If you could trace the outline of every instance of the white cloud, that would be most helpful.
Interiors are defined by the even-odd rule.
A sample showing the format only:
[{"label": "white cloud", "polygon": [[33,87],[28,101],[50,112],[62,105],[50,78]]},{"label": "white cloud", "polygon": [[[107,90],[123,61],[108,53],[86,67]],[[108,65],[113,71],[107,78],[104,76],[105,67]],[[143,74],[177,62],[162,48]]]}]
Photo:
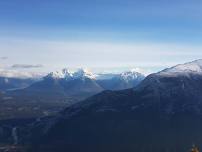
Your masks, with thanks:
[{"label": "white cloud", "polygon": [[43,73],[29,72],[22,71],[12,70],[0,69],[0,77],[4,77],[15,78],[22,78],[20,79],[32,78],[37,79],[43,77],[44,75]]}]

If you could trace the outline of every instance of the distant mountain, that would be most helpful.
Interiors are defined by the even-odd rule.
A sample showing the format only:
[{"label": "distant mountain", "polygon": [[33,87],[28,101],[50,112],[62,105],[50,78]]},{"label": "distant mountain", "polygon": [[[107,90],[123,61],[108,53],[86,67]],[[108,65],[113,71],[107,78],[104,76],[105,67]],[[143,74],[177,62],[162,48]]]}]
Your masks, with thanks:
[{"label": "distant mountain", "polygon": [[115,75],[108,79],[105,79],[97,80],[97,83],[105,90],[120,90],[132,88],[138,85],[145,77],[144,75],[133,70],[125,72],[124,72],[120,74]]},{"label": "distant mountain", "polygon": [[54,152],[58,151],[63,152],[67,151],[72,152],[86,151],[91,152],[121,152],[125,151],[130,152],[139,151],[154,152],[159,152],[188,151],[192,144],[202,146],[202,132],[201,134],[202,123],[202,59],[196,61],[176,66],[147,76],[136,88],[119,91],[105,91],[74,105],[70,106],[56,117],[38,122],[28,131],[32,134],[25,139],[31,137],[34,144],[34,151],[43,152]]},{"label": "distant mountain", "polygon": [[72,79],[73,77],[73,73],[71,72],[67,69],[62,69],[62,71],[58,71],[49,73],[48,75],[43,78],[46,79],[67,79],[65,80],[69,79]]},{"label": "distant mountain", "polygon": [[33,95],[37,94],[37,96],[43,95],[54,96],[69,96],[74,97],[79,99],[83,99],[90,96],[100,92],[104,90],[119,90],[124,89],[131,88],[135,86],[144,79],[144,75],[141,74],[134,71],[131,71],[115,75],[112,78],[108,79],[96,79],[97,75],[94,74],[85,69],[80,69],[77,71],[73,73],[71,72],[67,69],[63,69],[62,71],[58,71],[49,73],[48,75],[44,77],[42,81],[39,81],[26,88],[22,90],[15,91],[16,93],[23,92],[23,94],[28,95]]},{"label": "distant mountain", "polygon": [[88,71],[83,69],[81,69],[74,73],[69,72],[67,69],[64,69],[60,72],[53,72],[45,76],[43,80],[35,83],[29,87],[23,90],[24,91],[28,94],[30,93],[32,94],[37,93],[38,95],[42,94],[44,95],[45,94],[49,96],[73,96],[77,98],[82,98],[90,96],[104,90],[96,83],[94,75]]},{"label": "distant mountain", "polygon": [[4,70],[0,69],[0,91],[3,91],[12,90],[25,88],[38,81],[39,81],[42,76],[43,75],[39,73],[27,72],[23,72],[11,70]]},{"label": "distant mountain", "polygon": [[62,82],[61,84],[65,90],[65,91],[68,95],[75,96],[81,96],[85,98],[100,92],[104,89],[103,88],[99,86],[96,82],[95,75],[88,71],[84,69],[81,69],[74,73],[73,73],[72,77],[69,79],[62,80]]},{"label": "distant mountain", "polygon": [[[75,72],[72,72],[67,69],[62,69],[64,70],[49,73],[40,80],[36,81],[27,87],[11,87],[12,89],[6,91],[1,99],[0,107],[4,108],[0,114],[0,118],[3,119],[35,117],[47,116],[52,115],[65,108],[66,107],[71,105],[107,89],[122,89],[135,86],[139,80],[139,76],[136,77],[136,73],[131,77],[129,73],[126,78],[124,74],[119,74],[113,75],[114,79],[108,78],[108,76],[101,80],[99,74],[94,74],[89,71],[85,69],[81,69]],[[104,87],[102,82],[109,85],[111,87]],[[18,88],[14,90],[13,88]],[[109,81],[105,80],[109,79]],[[137,79],[137,81],[134,80]],[[131,83],[131,85],[128,84]]]},{"label": "distant mountain", "polygon": [[20,89],[25,88],[29,86],[38,80],[35,79],[27,78],[28,79],[14,78],[4,77],[0,77],[0,91],[12,90],[16,89]]}]

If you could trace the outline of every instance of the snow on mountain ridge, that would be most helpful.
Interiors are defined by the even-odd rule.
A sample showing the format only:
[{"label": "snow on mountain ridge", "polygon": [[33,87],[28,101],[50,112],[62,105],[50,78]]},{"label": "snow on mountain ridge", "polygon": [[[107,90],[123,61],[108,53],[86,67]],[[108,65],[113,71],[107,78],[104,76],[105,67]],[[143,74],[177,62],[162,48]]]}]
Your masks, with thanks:
[{"label": "snow on mountain ridge", "polygon": [[57,71],[49,73],[45,78],[49,78],[60,79],[65,79],[63,78],[68,79],[73,77],[72,71],[71,73],[68,69],[64,68],[66,69],[62,69],[62,71]]},{"label": "snow on mountain ridge", "polygon": [[96,75],[91,72],[87,69],[79,69],[79,70],[74,73],[73,72],[73,77],[76,78],[83,78],[81,79],[86,78],[95,79],[96,77]]},{"label": "snow on mountain ridge", "polygon": [[73,73],[69,70],[67,68],[63,68],[65,69],[62,69],[62,73],[65,79],[66,78],[72,78],[73,77]]},{"label": "snow on mountain ridge", "polygon": [[115,78],[128,79],[130,77],[131,79],[135,79],[139,77],[139,76],[144,77],[145,77],[149,74],[146,74],[144,70],[137,68],[132,68],[132,69],[124,71],[125,72],[113,72],[115,73],[111,72],[99,73],[96,75],[96,79],[100,80],[109,79]]},{"label": "snow on mountain ridge", "polygon": [[170,68],[168,68],[162,71],[158,72],[158,74],[163,75],[171,75],[188,74],[193,73],[202,74],[202,59],[198,60],[197,60],[183,64],[180,64]]},{"label": "snow on mountain ridge", "polygon": [[95,79],[96,76],[88,70],[86,69],[79,69],[78,71],[74,72],[72,72],[65,68],[66,69],[62,69],[62,71],[58,71],[49,73],[45,78],[61,79],[76,79],[80,78],[82,79],[86,78]]},{"label": "snow on mountain ridge", "polygon": [[44,77],[47,78],[56,78],[57,79],[64,78],[61,72],[57,71],[56,72],[52,72],[50,73],[46,76]]},{"label": "snow on mountain ridge", "polygon": [[120,78],[125,79],[123,80],[128,81],[136,79],[140,79],[144,77],[144,75],[138,72],[135,71],[137,70],[132,69],[132,70],[124,72],[120,74]]},{"label": "snow on mountain ridge", "polygon": [[[182,89],[186,88],[185,87],[184,81],[184,77],[193,78],[191,77],[200,76],[201,78],[202,74],[202,60],[196,60],[194,61],[182,64],[177,65],[170,68],[165,69],[159,72],[151,74],[145,78],[138,88],[134,88],[140,90],[141,90],[145,88],[149,88],[153,90],[155,94],[158,94],[159,92],[159,88],[165,88],[166,84],[166,83],[163,82],[167,79],[161,79],[162,78],[178,78],[181,80],[180,84]],[[170,79],[168,79],[166,80],[169,81],[170,81]],[[174,79],[177,80],[179,79]],[[172,79],[171,80],[172,82]]]},{"label": "snow on mountain ridge", "polygon": [[[87,78],[92,79],[100,79],[99,76],[100,76],[99,74],[95,74],[90,71],[87,69],[79,69],[77,70],[78,71],[72,72],[67,69],[63,69],[62,71],[58,71],[49,73],[45,78],[62,79],[83,79]],[[132,69],[129,71],[123,72],[119,74],[112,74],[114,75],[110,77],[114,78],[112,77],[117,77],[125,80],[128,81],[135,79],[141,78],[145,77],[144,74],[138,72],[134,69]],[[107,79],[108,79],[108,77],[104,78]]]}]

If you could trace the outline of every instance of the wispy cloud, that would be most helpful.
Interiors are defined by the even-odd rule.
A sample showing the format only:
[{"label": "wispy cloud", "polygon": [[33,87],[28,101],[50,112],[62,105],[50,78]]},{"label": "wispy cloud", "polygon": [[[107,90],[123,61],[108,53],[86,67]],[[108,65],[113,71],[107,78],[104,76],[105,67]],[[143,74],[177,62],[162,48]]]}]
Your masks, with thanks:
[{"label": "wispy cloud", "polygon": [[25,69],[34,68],[41,68],[44,66],[40,64],[35,65],[27,64],[15,64],[10,67],[15,68],[21,68]]},{"label": "wispy cloud", "polygon": [[1,56],[3,57],[0,57],[0,60],[7,60],[9,58],[5,56]]}]

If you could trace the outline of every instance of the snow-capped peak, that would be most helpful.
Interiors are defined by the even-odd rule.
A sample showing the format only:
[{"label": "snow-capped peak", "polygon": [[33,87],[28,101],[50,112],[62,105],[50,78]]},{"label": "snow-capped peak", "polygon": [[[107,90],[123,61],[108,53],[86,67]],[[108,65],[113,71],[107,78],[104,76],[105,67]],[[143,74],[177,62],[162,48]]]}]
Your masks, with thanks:
[{"label": "snow-capped peak", "polygon": [[60,70],[62,71],[57,71],[49,73],[45,78],[60,79],[81,79],[86,78],[95,79],[96,77],[95,75],[88,70],[86,69],[80,69],[77,71],[73,73],[67,69],[66,68],[64,69]]},{"label": "snow-capped peak", "polygon": [[66,68],[64,68],[63,70],[62,68],[62,73],[64,77],[65,78],[72,78],[73,77],[73,73]]},{"label": "snow-capped peak", "polygon": [[202,74],[202,59],[198,60],[196,60],[192,62],[189,62],[184,64],[180,64],[170,68],[164,70],[158,73],[161,74],[183,74],[188,73],[186,74],[193,73]]},{"label": "snow-capped peak", "polygon": [[138,72],[137,73],[135,69],[132,69],[132,70],[124,72],[120,74],[120,78],[124,79],[124,80],[128,81],[136,79],[143,79],[145,76],[142,74]]},{"label": "snow-capped peak", "polygon": [[86,78],[95,79],[96,77],[96,75],[95,75],[87,69],[80,69],[74,73],[73,76],[75,78]]},{"label": "snow-capped peak", "polygon": [[57,79],[64,78],[63,74],[60,72],[58,71],[54,71],[56,72],[51,72],[44,78],[52,78]]},{"label": "snow-capped peak", "polygon": [[63,78],[68,79],[73,77],[73,74],[67,69],[62,69],[62,71],[57,71],[49,73],[46,77],[46,78],[61,79],[65,79]]}]

